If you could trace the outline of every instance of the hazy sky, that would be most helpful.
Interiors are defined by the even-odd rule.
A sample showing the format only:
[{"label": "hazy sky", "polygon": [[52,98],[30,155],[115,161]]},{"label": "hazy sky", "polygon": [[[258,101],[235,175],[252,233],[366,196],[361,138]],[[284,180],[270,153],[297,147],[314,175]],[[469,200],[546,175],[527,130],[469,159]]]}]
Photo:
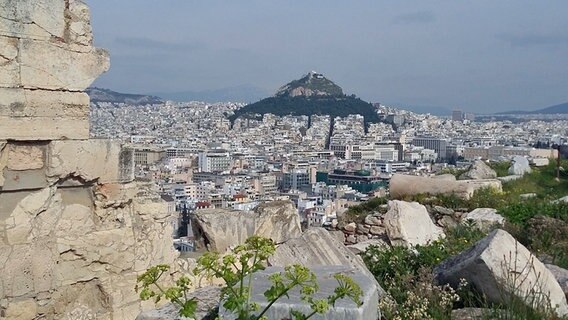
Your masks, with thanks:
[{"label": "hazy sky", "polygon": [[280,86],[312,70],[322,73],[349,92],[369,101],[415,105],[457,107],[478,113],[515,109],[531,109],[568,101],[568,0],[475,0],[432,1],[332,0],[225,0],[87,0],[91,10],[96,45],[110,50],[112,69],[96,81],[96,85],[119,91],[136,93],[215,89],[244,85],[259,87],[272,93]]}]

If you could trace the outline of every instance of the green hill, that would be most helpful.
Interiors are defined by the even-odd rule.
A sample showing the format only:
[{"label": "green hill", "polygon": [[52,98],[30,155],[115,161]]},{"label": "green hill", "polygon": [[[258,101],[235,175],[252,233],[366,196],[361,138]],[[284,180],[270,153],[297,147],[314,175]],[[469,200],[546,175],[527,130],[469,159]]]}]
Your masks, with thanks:
[{"label": "green hill", "polygon": [[379,121],[375,108],[369,103],[355,97],[354,95],[348,96],[344,94],[342,89],[319,73],[311,72],[301,79],[292,81],[279,89],[275,96],[263,99],[255,103],[250,104],[236,111],[230,118],[231,122],[240,117],[255,117],[270,113],[280,116],[291,115],[329,115],[333,118],[338,116],[343,117],[353,114],[359,114],[363,116],[366,124]]}]

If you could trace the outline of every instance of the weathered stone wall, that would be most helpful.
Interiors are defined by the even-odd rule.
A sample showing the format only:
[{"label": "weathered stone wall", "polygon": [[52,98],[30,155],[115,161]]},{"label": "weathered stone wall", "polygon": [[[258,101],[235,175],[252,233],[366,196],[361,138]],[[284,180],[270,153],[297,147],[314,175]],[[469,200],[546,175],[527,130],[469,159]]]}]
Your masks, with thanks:
[{"label": "weathered stone wall", "polygon": [[73,139],[88,139],[89,131],[89,97],[82,91],[87,87],[103,72],[109,69],[109,56],[107,52],[93,47],[88,6],[80,1],[74,0],[3,0],[0,4],[0,102],[0,140]]},{"label": "weathered stone wall", "polygon": [[89,98],[83,91],[99,75],[110,67],[107,52],[93,47],[88,7],[79,0],[0,0],[0,271],[0,319],[133,319],[143,308],[134,290],[137,275],[151,265],[173,262],[176,256],[170,236],[172,232],[171,217],[166,204],[151,185],[133,182],[133,163],[132,150],[123,148],[119,142],[108,140],[89,140]]}]

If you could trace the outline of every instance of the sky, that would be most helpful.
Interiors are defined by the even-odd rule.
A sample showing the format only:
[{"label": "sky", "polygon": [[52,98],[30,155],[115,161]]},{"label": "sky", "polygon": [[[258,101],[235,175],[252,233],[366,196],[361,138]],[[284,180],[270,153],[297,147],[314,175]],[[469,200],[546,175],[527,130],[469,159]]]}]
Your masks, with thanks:
[{"label": "sky", "polygon": [[108,49],[111,55],[111,70],[96,81],[94,85],[122,92],[135,93],[198,91],[240,86],[253,86],[274,94],[278,87],[313,70],[320,72],[343,88],[346,93],[356,95],[367,101],[402,105],[439,106],[479,113],[513,110],[532,110],[568,101],[568,0],[487,0],[465,1],[407,0],[403,1],[363,0],[240,0],[86,0],[90,7],[96,46]]}]

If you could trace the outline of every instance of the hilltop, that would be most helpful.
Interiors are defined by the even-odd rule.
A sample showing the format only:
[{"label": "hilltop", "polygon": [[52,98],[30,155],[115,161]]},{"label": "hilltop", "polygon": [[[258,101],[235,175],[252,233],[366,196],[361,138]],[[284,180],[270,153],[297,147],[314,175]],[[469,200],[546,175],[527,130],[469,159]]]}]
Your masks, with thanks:
[{"label": "hilltop", "polygon": [[156,104],[163,103],[163,101],[160,97],[147,95],[135,94],[128,94],[116,92],[108,89],[99,88],[95,87],[91,87],[84,90],[89,96],[92,102],[96,103],[98,102],[121,103],[135,105]]},{"label": "hilltop", "polygon": [[266,98],[254,103],[248,105],[238,110],[230,118],[231,122],[239,117],[244,116],[254,116],[263,115],[269,113],[281,116],[288,115],[329,115],[333,118],[338,116],[345,117],[351,114],[359,114],[365,117],[365,123],[374,122],[380,122],[374,107],[369,103],[361,100],[353,95],[348,96],[344,94],[342,88],[319,73],[315,72],[311,72],[300,79],[292,81],[278,89],[276,93],[273,97]]}]

